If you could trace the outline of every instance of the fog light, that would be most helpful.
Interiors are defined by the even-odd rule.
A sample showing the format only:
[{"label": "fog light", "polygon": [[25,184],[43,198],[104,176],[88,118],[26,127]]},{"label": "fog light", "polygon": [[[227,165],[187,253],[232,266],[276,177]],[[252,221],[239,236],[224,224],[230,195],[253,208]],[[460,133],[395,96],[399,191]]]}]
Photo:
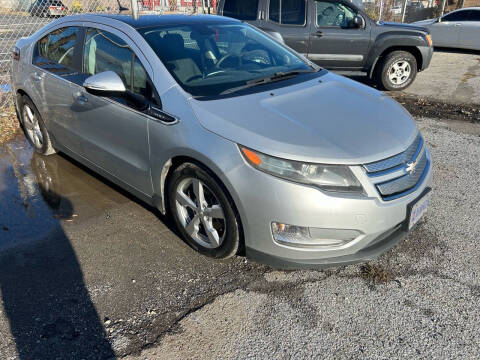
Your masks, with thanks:
[{"label": "fog light", "polygon": [[279,243],[291,246],[307,247],[314,246],[327,246],[332,247],[344,245],[352,241],[362,234],[360,231],[347,229],[312,228],[273,222],[271,225],[274,240]]}]

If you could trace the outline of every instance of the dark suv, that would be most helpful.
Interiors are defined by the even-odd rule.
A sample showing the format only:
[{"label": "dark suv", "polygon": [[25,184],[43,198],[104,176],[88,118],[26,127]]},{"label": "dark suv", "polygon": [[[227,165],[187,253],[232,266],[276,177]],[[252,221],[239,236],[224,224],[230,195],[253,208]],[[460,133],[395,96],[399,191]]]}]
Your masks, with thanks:
[{"label": "dark suv", "polygon": [[388,90],[403,90],[412,83],[418,71],[426,69],[430,62],[433,50],[428,29],[421,27],[398,23],[391,23],[371,20],[362,9],[361,3],[347,0],[219,0],[217,12],[222,15],[246,21],[270,34],[319,65],[329,69],[365,72],[382,87]]}]

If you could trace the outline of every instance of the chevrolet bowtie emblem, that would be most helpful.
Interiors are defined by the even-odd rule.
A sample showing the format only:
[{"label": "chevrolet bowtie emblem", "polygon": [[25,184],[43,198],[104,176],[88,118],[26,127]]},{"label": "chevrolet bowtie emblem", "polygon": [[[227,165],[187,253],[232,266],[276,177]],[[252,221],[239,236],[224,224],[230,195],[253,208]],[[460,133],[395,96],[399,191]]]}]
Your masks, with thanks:
[{"label": "chevrolet bowtie emblem", "polygon": [[414,174],[416,171],[417,162],[415,160],[414,162],[410,162],[406,164],[406,172],[409,174]]}]

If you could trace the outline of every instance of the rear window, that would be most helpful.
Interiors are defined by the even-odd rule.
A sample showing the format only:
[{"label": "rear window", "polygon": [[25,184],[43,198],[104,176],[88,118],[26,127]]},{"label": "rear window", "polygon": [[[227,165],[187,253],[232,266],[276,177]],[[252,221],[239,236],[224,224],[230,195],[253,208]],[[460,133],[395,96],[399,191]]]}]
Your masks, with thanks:
[{"label": "rear window", "polygon": [[258,4],[258,0],[225,0],[223,11],[223,15],[241,20],[256,20],[257,16]]},{"label": "rear window", "polygon": [[78,27],[66,27],[55,30],[40,40],[37,44],[36,54],[42,58],[65,66],[71,68],[73,64],[73,57],[74,47],[79,29]]},{"label": "rear window", "polygon": [[269,20],[274,22],[283,24],[288,25],[305,25],[306,21],[306,0],[270,0],[269,5]]}]

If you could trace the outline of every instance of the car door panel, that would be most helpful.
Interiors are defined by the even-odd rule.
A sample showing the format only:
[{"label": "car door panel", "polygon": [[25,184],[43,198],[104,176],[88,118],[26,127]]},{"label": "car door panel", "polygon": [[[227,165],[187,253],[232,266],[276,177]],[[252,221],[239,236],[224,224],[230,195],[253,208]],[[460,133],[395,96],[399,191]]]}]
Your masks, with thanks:
[{"label": "car door panel", "polygon": [[310,45],[308,55],[309,59],[324,67],[335,69],[356,69],[361,70],[368,54],[371,43],[371,28],[367,22],[365,28],[354,28],[349,25],[352,17],[355,15],[355,11],[341,2],[335,1],[315,1],[313,12],[314,19],[310,26]]},{"label": "car door panel", "polygon": [[[70,90],[70,95],[75,103],[72,109],[74,120],[71,129],[79,140],[78,147],[74,150],[79,154],[107,172],[141,192],[147,195],[153,194],[150,172],[150,161],[148,135],[148,116],[128,105],[123,99],[121,93],[117,97],[89,93],[82,85],[84,79],[93,74],[105,71],[114,71],[119,73],[125,82],[131,81],[129,75],[124,72],[132,70],[124,55],[127,48],[130,52],[133,60],[134,54],[132,47],[140,53],[129,39],[118,30],[103,26],[97,29],[87,30],[85,41],[84,57],[83,78],[73,84]],[[149,64],[144,60],[143,64]]]},{"label": "car door panel", "polygon": [[457,47],[461,47],[460,40],[460,33],[462,28],[464,24],[468,18],[469,10],[462,10],[458,11],[455,11],[448,14],[441,18],[441,21],[435,23],[430,26],[431,33],[432,39],[434,46]]},{"label": "car door panel", "polygon": [[468,21],[465,21],[463,26],[460,32],[460,43],[462,47],[469,49],[480,50],[480,10],[470,10]]}]

